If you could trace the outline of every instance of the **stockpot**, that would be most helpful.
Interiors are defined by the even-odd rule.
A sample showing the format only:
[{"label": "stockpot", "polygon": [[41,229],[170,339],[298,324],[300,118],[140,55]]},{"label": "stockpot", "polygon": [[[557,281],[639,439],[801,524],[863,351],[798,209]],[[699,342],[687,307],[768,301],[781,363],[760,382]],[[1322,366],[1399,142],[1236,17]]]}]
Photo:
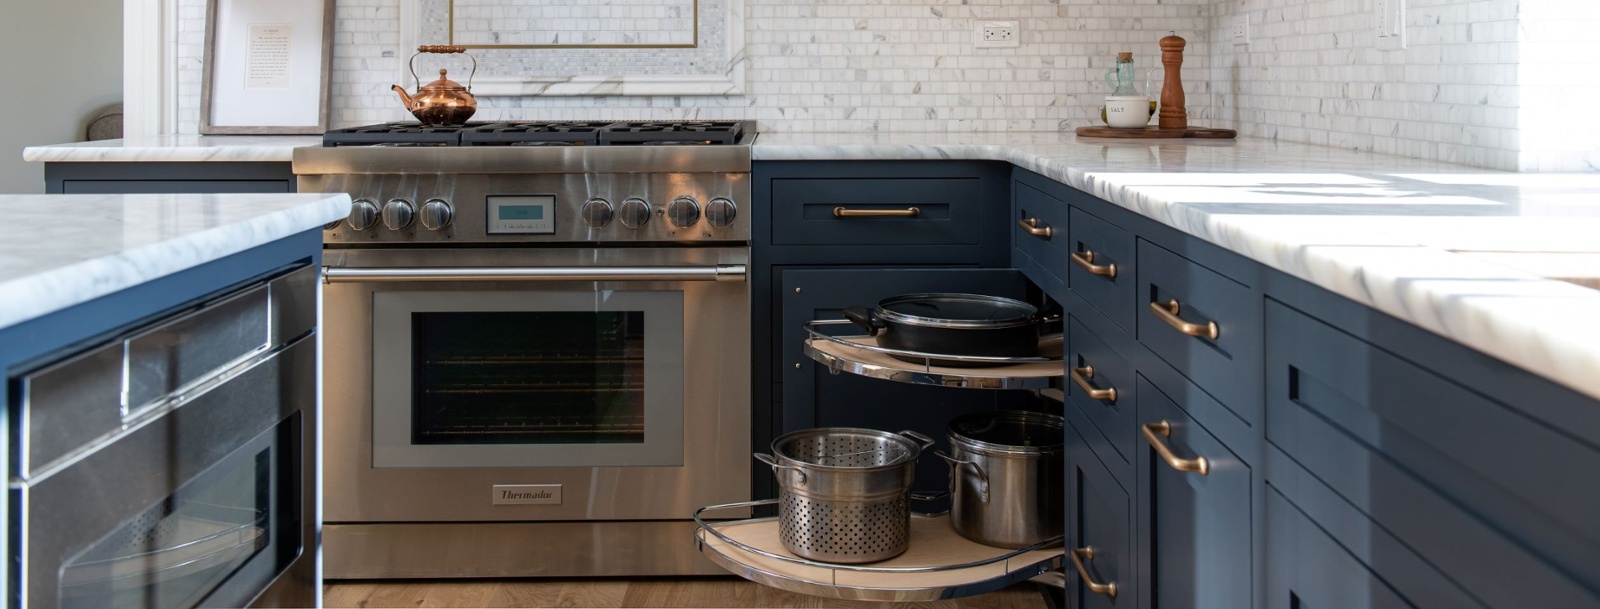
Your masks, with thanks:
[{"label": "stockpot", "polygon": [[802,558],[833,563],[863,563],[884,560],[902,554],[909,545],[910,519],[910,490],[918,457],[934,440],[911,430],[894,433],[858,428],[831,427],[799,430],[785,434],[772,441],[772,455],[756,453],[754,458],[772,467],[779,486],[779,538],[787,550]]},{"label": "stockpot", "polygon": [[1013,549],[1026,547],[1061,535],[1064,529],[1064,494],[1060,484],[1064,475],[1064,419],[1058,415],[1020,411],[985,411],[959,416],[949,424],[949,437],[953,455],[935,452],[951,464],[951,523],[957,533],[970,540],[987,545]]}]

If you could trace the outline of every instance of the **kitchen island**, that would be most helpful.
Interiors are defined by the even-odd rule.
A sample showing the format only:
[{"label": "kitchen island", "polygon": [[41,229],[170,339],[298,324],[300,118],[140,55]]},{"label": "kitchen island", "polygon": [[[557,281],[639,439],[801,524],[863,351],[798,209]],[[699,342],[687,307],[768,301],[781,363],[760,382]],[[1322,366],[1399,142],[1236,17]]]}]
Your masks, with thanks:
[{"label": "kitchen island", "polygon": [[[187,562],[195,570],[227,556],[213,571],[244,564],[241,576],[214,583],[213,599],[304,605],[314,601],[315,583],[315,380],[316,268],[321,255],[320,225],[342,216],[350,203],[345,195],[0,195],[0,210],[13,221],[0,228],[0,364],[8,385],[0,400],[12,428],[5,434],[8,481],[19,502],[5,504],[7,557],[30,582],[20,606],[50,605],[59,592],[110,603],[121,588],[72,565],[108,545],[97,540],[139,516],[164,522],[177,513],[180,527],[212,526],[184,515],[186,501],[217,485],[218,469],[241,458],[245,472],[275,472],[257,477],[287,502],[265,507],[247,546],[300,548],[267,561],[241,557],[233,545]],[[181,552],[181,542],[163,538],[175,548],[150,553],[158,563]],[[257,445],[274,460],[230,450]],[[253,421],[270,430],[257,436],[250,426]]]}]

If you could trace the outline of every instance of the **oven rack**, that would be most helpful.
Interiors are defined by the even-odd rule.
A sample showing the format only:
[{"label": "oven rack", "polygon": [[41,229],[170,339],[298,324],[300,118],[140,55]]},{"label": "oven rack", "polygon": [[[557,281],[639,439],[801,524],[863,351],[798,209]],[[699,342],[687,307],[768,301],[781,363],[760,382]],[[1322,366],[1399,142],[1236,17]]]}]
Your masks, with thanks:
[{"label": "oven rack", "polygon": [[911,513],[911,545],[904,554],[869,566],[827,563],[799,558],[782,548],[777,517],[709,522],[702,517],[705,512],[776,505],[778,500],[770,499],[703,507],[694,512],[696,548],[721,567],[748,580],[789,591],[837,599],[885,602],[920,602],[985,594],[1030,579],[1050,580],[1050,575],[1063,568],[1064,554],[1061,535],[1024,548],[1013,550],[982,545],[957,535],[945,514]]},{"label": "oven rack", "polygon": [[[1063,361],[1055,357],[989,357],[934,354],[891,349],[879,346],[876,338],[865,336],[833,336],[821,331],[820,327],[855,325],[847,320],[814,320],[803,324],[808,334],[802,351],[808,357],[826,366],[835,374],[841,372],[906,383],[982,389],[1046,389],[1064,376]],[[1061,335],[1051,335],[1040,338],[1040,353],[1060,352]]]}]

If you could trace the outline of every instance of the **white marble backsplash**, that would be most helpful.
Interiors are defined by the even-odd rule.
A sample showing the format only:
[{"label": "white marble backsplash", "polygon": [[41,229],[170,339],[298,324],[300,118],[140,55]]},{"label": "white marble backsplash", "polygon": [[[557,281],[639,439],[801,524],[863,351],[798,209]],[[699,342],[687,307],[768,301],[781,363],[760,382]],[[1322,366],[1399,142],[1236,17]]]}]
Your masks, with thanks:
[{"label": "white marble backsplash", "polygon": [[[1100,78],[1118,51],[1133,51],[1142,68],[1156,66],[1156,39],[1173,30],[1190,40],[1184,74],[1191,120],[1201,126],[1236,126],[1244,135],[1510,170],[1541,171],[1600,171],[1600,122],[1580,120],[1571,103],[1600,94],[1600,82],[1583,76],[1600,68],[1600,56],[1580,49],[1600,24],[1600,2],[1589,0],[1408,0],[1408,49],[1386,52],[1376,49],[1372,0],[744,0],[743,85],[705,88],[735,95],[589,95],[594,91],[641,93],[671,89],[651,78],[724,72],[726,58],[711,70],[680,53],[614,56],[589,50],[543,50],[500,68],[526,76],[525,82],[491,85],[506,96],[482,97],[477,119],[572,120],[755,119],[763,132],[1056,132],[1096,123],[1105,88]],[[408,7],[441,5],[447,0],[329,0],[337,2],[332,102],[334,128],[409,118],[388,88],[408,81],[403,42],[431,36],[428,16],[406,17]],[[205,0],[178,0],[179,132],[197,133]],[[997,19],[1019,21],[1021,46],[1007,49],[974,49],[974,24]],[[613,81],[598,73],[658,60],[640,81]],[[1251,45],[1235,46],[1228,37],[1229,21],[1240,15],[1249,17]],[[574,70],[578,63],[599,71]]]}]

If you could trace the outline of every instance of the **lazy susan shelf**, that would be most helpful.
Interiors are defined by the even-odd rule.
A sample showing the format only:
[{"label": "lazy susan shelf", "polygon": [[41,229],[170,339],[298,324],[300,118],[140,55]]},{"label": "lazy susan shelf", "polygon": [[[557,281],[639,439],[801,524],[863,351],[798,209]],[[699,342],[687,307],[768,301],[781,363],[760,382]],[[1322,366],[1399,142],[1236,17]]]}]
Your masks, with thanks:
[{"label": "lazy susan shelf", "polygon": [[[1045,357],[1023,358],[993,358],[967,357],[897,351],[878,346],[876,338],[865,336],[829,336],[819,330],[821,326],[850,325],[849,321],[840,320],[811,321],[805,325],[809,335],[804,344],[803,353],[833,371],[906,383],[982,389],[1042,389],[1050,387],[1050,381],[1064,376],[1063,362],[1059,358]],[[1060,335],[1041,338],[1040,353],[1061,353]],[[953,362],[956,366],[940,365]],[[985,364],[977,368],[972,364]]]},{"label": "lazy susan shelf", "polygon": [[[1012,550],[987,546],[962,538],[952,529],[947,515],[911,514],[909,549],[898,557],[868,565],[837,565],[801,559],[785,550],[779,538],[779,523],[775,517],[723,522],[704,522],[697,513],[696,547],[716,564],[748,580],[789,591],[838,599],[890,602],[916,602],[972,596],[997,590],[1062,568],[1064,556],[1059,537],[1043,544],[1047,547]],[[699,511],[776,504],[776,499],[703,508]]]}]

